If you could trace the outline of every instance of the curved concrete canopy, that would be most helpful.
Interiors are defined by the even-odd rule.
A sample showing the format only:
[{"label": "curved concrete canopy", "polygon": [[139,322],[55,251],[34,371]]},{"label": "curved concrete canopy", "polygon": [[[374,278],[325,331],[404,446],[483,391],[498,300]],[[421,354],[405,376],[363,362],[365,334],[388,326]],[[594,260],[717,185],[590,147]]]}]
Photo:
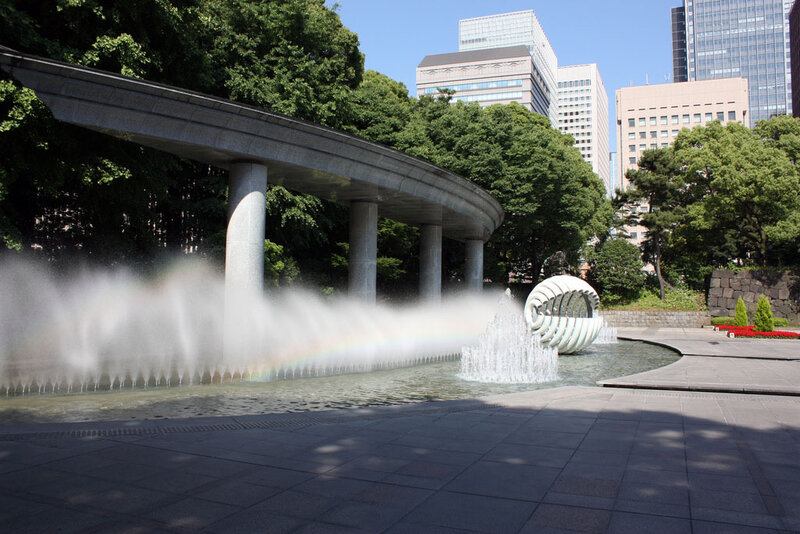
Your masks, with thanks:
[{"label": "curved concrete canopy", "polygon": [[380,215],[412,225],[441,224],[443,236],[462,241],[471,239],[486,241],[503,220],[502,207],[487,192],[460,176],[422,160],[384,146],[326,127],[219,98],[116,74],[37,57],[0,47],[0,67],[36,93],[48,106],[57,119],[223,168],[237,162],[258,162],[268,165],[270,183],[337,202],[370,201],[379,203]]}]

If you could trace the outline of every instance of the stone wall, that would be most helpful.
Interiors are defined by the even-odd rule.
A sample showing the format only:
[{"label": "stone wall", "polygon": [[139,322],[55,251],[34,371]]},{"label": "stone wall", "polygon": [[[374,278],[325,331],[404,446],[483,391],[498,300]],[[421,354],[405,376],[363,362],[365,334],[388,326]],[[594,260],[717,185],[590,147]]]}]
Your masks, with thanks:
[{"label": "stone wall", "polygon": [[710,324],[709,316],[707,312],[675,312],[653,311],[605,311],[601,310],[601,314],[610,326],[621,327],[651,327],[696,328]]},{"label": "stone wall", "polygon": [[736,272],[725,270],[715,270],[711,277],[708,295],[707,306],[712,317],[725,316],[734,316],[737,299],[741,297],[745,303],[749,312],[754,314],[759,296],[763,294],[769,298],[772,310],[774,316],[787,318],[793,321],[800,318],[800,276],[789,272],[773,271],[744,271]]}]

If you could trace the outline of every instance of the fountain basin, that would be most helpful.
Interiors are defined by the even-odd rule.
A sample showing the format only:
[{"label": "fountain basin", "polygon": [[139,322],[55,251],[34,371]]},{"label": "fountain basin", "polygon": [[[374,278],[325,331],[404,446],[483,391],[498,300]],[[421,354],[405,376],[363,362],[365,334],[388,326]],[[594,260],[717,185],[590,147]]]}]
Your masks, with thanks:
[{"label": "fountain basin", "polygon": [[269,381],[235,381],[231,383],[143,389],[68,395],[36,394],[0,399],[0,424],[48,422],[107,421],[241,415],[355,408],[372,406],[409,404],[431,401],[475,398],[499,394],[563,386],[594,386],[597,381],[624,376],[664,366],[679,359],[679,353],[663,347],[623,340],[619,344],[591,346],[576,354],[559,356],[558,380],[539,384],[505,384],[474,382],[459,378],[460,362],[453,360],[365,373]]}]

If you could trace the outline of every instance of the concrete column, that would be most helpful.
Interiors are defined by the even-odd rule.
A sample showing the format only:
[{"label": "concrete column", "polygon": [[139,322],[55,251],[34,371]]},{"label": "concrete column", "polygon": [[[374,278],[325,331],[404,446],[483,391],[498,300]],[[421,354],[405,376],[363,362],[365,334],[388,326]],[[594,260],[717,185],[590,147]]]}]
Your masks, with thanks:
[{"label": "concrete column", "polygon": [[349,295],[373,304],[376,300],[377,250],[377,203],[365,201],[355,201],[350,203],[349,258]]},{"label": "concrete column", "polygon": [[265,165],[258,163],[233,163],[229,171],[228,219],[226,243],[225,281],[227,290],[262,292],[263,288],[266,209],[267,169]]},{"label": "concrete column", "polygon": [[481,292],[483,287],[483,240],[470,239],[465,242],[465,287],[468,291]]},{"label": "concrete column", "polygon": [[421,227],[420,240],[420,296],[421,300],[429,302],[441,302],[442,254],[442,229],[441,225],[424,225]]}]

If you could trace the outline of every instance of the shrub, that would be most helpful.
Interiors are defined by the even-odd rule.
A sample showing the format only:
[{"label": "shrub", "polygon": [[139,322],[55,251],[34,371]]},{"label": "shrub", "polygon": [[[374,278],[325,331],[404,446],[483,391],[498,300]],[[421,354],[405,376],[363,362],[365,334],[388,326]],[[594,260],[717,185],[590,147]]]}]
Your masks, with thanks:
[{"label": "shrub", "polygon": [[[712,326],[717,326],[728,325],[733,326],[735,323],[735,317],[731,316],[721,316],[717,317],[712,317],[711,322]],[[778,328],[787,327],[789,323],[788,319],[783,317],[773,317],[774,328]]]},{"label": "shrub", "polygon": [[739,297],[736,304],[735,311],[735,318],[732,324],[736,326],[748,326],[748,319],[746,307],[743,298]]},{"label": "shrub", "polygon": [[774,323],[770,303],[766,296],[762,295],[758,299],[757,309],[754,321],[755,330],[759,332],[772,332],[774,329]]},{"label": "shrub", "polygon": [[604,243],[597,254],[594,270],[594,277],[600,287],[602,297],[610,303],[623,301],[628,302],[638,297],[644,285],[645,279],[640,249],[625,239],[610,239]]}]

